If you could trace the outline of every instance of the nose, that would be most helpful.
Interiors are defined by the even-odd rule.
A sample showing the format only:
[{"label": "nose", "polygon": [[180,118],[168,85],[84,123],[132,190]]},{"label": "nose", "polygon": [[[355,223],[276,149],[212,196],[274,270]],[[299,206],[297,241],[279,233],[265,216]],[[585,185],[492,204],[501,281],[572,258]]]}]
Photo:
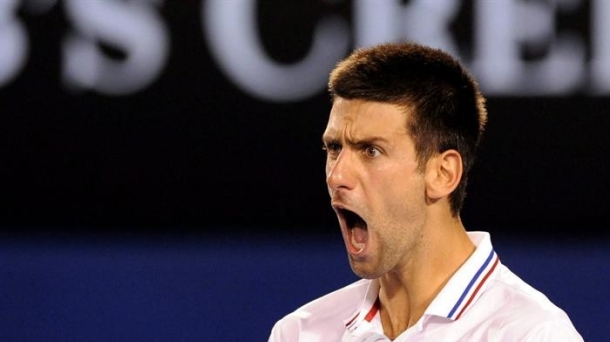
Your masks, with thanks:
[{"label": "nose", "polygon": [[343,149],[335,159],[328,158],[326,165],[326,181],[330,192],[340,189],[353,189],[355,182],[354,169],[355,163],[353,154],[347,149]]}]

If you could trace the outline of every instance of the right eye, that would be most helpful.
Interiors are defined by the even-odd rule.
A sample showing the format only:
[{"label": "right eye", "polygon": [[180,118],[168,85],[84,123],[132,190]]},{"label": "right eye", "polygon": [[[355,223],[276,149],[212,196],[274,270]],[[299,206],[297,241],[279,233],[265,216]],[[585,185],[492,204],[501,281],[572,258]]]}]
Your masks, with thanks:
[{"label": "right eye", "polygon": [[327,143],[323,145],[322,149],[329,155],[336,155],[341,151],[341,147],[340,144],[333,142],[329,143]]}]

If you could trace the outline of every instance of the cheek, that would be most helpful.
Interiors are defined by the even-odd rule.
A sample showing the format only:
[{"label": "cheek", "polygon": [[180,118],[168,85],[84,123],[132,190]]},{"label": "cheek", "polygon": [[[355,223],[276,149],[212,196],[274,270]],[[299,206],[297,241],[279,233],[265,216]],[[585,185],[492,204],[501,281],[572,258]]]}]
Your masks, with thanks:
[{"label": "cheek", "polygon": [[405,177],[400,177],[396,176],[394,180],[385,185],[387,189],[383,200],[386,201],[386,205],[396,213],[404,215],[405,214],[409,215],[416,214],[414,211],[420,211],[425,203],[425,186],[422,178],[415,176],[408,179]]}]

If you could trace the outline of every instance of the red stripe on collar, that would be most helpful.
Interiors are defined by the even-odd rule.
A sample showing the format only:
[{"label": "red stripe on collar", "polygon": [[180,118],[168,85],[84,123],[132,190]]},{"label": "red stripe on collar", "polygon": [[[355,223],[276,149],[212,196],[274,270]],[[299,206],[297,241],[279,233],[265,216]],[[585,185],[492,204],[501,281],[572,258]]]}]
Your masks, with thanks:
[{"label": "red stripe on collar", "polygon": [[377,298],[377,299],[365,317],[365,320],[369,322],[371,322],[374,317],[377,313],[379,309],[380,305],[379,298]]},{"label": "red stripe on collar", "polygon": [[499,262],[499,258],[496,258],[495,262],[494,263],[490,269],[481,281],[473,292],[468,300],[464,306],[458,314],[455,319],[459,319],[462,314],[472,301],[482,286],[486,281],[490,275],[494,270],[498,264]]}]

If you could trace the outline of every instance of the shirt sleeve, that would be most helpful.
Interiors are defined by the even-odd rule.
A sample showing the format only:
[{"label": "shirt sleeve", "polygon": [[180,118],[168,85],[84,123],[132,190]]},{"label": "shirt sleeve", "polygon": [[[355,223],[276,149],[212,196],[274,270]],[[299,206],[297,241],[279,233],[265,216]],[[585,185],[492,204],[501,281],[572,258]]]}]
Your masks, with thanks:
[{"label": "shirt sleeve", "polygon": [[285,317],[275,323],[272,329],[269,337],[267,342],[299,342],[299,327],[297,323],[289,320]]}]

